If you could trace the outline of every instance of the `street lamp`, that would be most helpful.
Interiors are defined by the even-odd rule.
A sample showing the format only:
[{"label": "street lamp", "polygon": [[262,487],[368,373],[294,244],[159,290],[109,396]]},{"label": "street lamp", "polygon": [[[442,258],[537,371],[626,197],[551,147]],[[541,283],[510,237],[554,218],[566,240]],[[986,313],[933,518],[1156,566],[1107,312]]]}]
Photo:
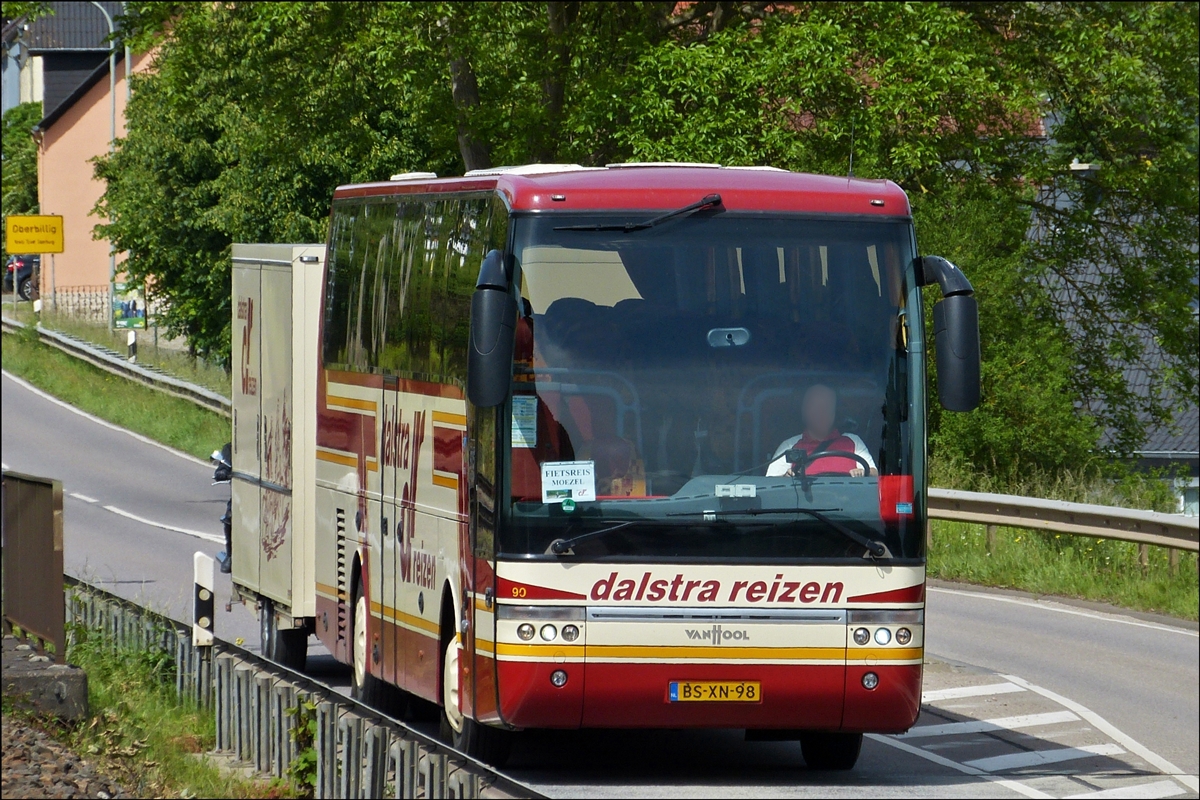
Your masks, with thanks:
[{"label": "street lamp", "polygon": [[[90,3],[102,12],[108,25],[110,34],[109,72],[110,94],[110,156],[115,152],[116,124],[115,69],[116,46],[115,35],[115,27],[111,16],[101,3],[93,0]],[[115,251],[110,238],[110,260],[108,306],[107,312],[108,328],[111,334],[113,327],[112,314],[113,294],[115,275]],[[112,221],[111,214],[108,221],[111,227]],[[128,71],[128,62],[125,67]]]}]

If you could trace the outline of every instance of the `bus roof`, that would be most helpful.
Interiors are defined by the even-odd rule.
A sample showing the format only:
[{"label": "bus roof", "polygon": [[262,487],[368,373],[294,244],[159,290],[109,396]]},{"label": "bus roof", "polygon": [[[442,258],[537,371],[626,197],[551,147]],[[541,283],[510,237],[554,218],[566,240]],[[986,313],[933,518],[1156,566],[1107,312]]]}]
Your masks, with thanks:
[{"label": "bus roof", "polygon": [[911,211],[904,190],[891,181],[795,173],[768,167],[728,167],[688,164],[633,164],[591,168],[569,165],[535,165],[473,171],[462,177],[434,178],[428,173],[399,174],[391,181],[341,186],[334,192],[334,200],[365,197],[495,190],[504,196],[512,211],[669,210],[692,203],[711,193],[720,193],[725,209],[741,211],[859,214],[908,217]]}]

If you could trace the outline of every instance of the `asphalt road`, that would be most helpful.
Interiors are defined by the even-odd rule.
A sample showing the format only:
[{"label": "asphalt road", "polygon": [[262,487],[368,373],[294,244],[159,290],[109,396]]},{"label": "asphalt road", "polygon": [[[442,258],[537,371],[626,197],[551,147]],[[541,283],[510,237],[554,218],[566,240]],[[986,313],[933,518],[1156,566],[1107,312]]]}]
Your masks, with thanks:
[{"label": "asphalt road", "polygon": [[[925,703],[918,729],[904,737],[868,737],[857,769],[845,775],[808,772],[794,743],[748,743],[735,731],[531,732],[519,741],[507,771],[550,795],[625,796],[886,796],[1167,797],[1195,793],[1200,745],[1198,642],[1196,627],[1107,609],[948,585],[931,587],[928,600]],[[192,580],[192,553],[222,550],[220,517],[229,488],[211,485],[211,466],[87,417],[24,386],[5,373],[2,385],[0,457],[7,469],[62,479],[65,499],[64,553],[67,572],[186,620]],[[240,604],[224,611],[231,590],[228,577],[218,575],[216,635],[258,647],[257,623]],[[310,668],[320,679],[345,686],[345,672],[314,639],[310,640]]]}]

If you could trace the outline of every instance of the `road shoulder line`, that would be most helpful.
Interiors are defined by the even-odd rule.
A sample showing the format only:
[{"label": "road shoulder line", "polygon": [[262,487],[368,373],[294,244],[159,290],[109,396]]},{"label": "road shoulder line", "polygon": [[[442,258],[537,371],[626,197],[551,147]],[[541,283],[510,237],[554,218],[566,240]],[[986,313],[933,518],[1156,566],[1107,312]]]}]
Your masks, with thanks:
[{"label": "road shoulder line", "polygon": [[1077,610],[1051,601],[1029,600],[983,592],[949,589],[937,587],[928,587],[927,592],[946,594],[1014,604],[1048,611],[1155,630],[1199,638],[1200,632],[1156,623],[1145,622],[1115,614]]},{"label": "road shoulder line", "polygon": [[224,537],[169,525],[153,521],[133,514],[111,505],[104,505],[104,509],[118,515],[146,525],[190,536],[218,544],[224,544]]},{"label": "road shoulder line", "polygon": [[11,380],[19,386],[30,391],[38,396],[107,428],[124,433],[142,442],[159,448],[201,466],[210,467],[209,463],[150,438],[100,418],[74,406],[44,391],[6,370],[0,370],[0,375]]},{"label": "road shoulder line", "polygon": [[1011,675],[1002,675],[1008,680],[1053,701],[1074,712],[1087,722],[1110,737],[1128,750],[1154,766],[1164,774],[1178,780],[1193,791],[1200,791],[1200,783],[1195,775],[1189,775],[1169,761],[1150,750],[1114,726],[1102,717],[1084,706],[1052,691],[1032,684],[1019,677]]}]

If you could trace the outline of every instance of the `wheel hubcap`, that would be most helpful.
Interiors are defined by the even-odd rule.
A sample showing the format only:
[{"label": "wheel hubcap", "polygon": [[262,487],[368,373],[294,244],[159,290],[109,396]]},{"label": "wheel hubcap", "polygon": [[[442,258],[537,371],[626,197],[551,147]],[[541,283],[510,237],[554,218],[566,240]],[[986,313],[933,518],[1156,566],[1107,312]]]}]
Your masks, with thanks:
[{"label": "wheel hubcap", "polygon": [[456,733],[461,733],[463,728],[463,716],[459,708],[459,666],[458,661],[459,655],[457,642],[452,639],[447,648],[444,659],[443,692],[444,712],[448,722]]},{"label": "wheel hubcap", "polygon": [[365,684],[367,671],[367,659],[366,655],[367,645],[367,608],[365,596],[360,595],[356,605],[353,653],[355,685],[360,688]]}]

